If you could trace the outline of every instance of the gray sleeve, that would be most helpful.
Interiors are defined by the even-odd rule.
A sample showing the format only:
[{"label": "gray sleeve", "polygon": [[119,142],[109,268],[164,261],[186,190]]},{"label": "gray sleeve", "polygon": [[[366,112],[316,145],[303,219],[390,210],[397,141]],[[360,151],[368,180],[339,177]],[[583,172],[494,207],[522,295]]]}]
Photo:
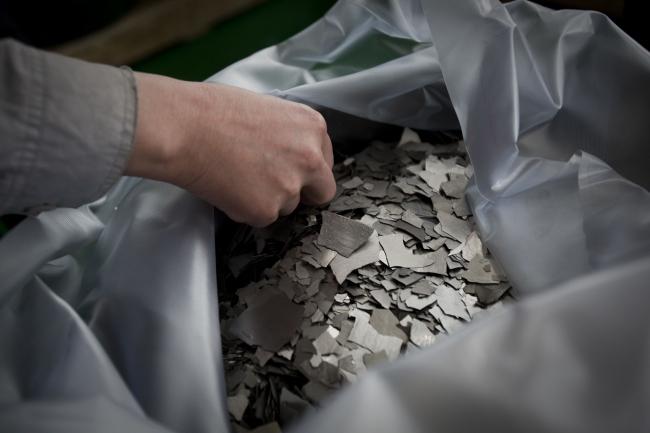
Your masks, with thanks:
[{"label": "gray sleeve", "polygon": [[102,195],[118,180],[126,165],[132,147],[136,118],[136,93],[134,75],[129,69],[89,63],[34,49],[11,40],[0,40],[0,215],[8,213],[21,213],[34,214],[53,207],[75,207],[94,200]]}]

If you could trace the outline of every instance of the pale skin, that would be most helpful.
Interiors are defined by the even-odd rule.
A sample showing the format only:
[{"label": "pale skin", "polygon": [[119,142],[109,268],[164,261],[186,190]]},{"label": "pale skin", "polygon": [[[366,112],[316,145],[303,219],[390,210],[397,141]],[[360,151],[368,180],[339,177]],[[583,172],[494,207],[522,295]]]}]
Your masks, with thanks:
[{"label": "pale skin", "polygon": [[331,200],[336,192],[336,184],[331,170],[333,163],[332,146],[323,117],[308,106],[230,86],[214,84],[187,82],[150,74],[136,73],[138,108],[134,147],[124,174],[165,181],[186,189],[225,212],[231,219],[257,227],[269,225],[280,216],[289,214],[302,202],[314,205],[321,205]]}]

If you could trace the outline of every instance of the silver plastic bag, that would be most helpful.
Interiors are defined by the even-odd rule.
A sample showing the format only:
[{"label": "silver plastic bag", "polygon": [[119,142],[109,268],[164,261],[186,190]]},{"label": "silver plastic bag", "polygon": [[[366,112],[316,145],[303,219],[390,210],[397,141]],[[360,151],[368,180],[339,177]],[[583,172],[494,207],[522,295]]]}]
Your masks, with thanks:
[{"label": "silver plastic bag", "polygon": [[[484,238],[524,299],[500,313],[477,322],[427,350],[376,370],[332,398],[325,407],[294,426],[296,432],[345,431],[405,432],[428,431],[647,431],[650,427],[647,409],[650,405],[650,303],[650,175],[649,162],[650,55],[603,16],[592,12],[553,11],[525,2],[430,0],[415,1],[342,0],[314,25],[280,45],[260,51],[210,79],[309,103],[325,111],[343,113],[336,128],[354,136],[358,118],[429,130],[461,128],[475,169],[475,181],[467,192]],[[216,290],[213,210],[187,193],[159,182],[124,179],[103,200],[76,210],[59,209],[21,223],[0,242],[0,430],[9,432],[166,431],[191,432],[227,431]]]}]

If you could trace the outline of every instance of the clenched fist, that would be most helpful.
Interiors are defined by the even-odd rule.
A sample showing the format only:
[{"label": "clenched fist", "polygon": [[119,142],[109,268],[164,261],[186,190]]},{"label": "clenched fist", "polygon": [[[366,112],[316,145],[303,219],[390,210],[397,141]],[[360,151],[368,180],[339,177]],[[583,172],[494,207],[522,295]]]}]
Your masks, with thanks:
[{"label": "clenched fist", "polygon": [[301,201],[311,204],[322,204],[334,198],[336,187],[331,168],[333,163],[332,146],[324,119],[319,113],[305,105],[224,85],[185,82],[154,75],[136,73],[138,97],[138,113],[134,149],[125,174],[167,181],[187,189],[222,210],[233,220],[260,227],[270,224],[280,216],[292,212]]}]

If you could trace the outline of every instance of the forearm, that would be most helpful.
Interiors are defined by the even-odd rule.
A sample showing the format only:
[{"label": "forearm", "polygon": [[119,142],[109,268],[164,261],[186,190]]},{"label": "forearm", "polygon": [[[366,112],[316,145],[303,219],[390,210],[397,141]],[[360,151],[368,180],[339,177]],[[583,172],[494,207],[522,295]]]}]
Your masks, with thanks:
[{"label": "forearm", "polygon": [[219,208],[235,220],[259,226],[270,224],[279,216],[293,211],[301,199],[309,203],[322,203],[332,198],[336,189],[332,171],[332,149],[325,122],[321,115],[307,106],[229,86],[188,82],[78,61],[32,49],[15,43],[3,43],[0,47],[0,153],[0,213],[35,213],[45,205],[73,207],[98,199],[123,174],[170,182],[184,188]]}]

